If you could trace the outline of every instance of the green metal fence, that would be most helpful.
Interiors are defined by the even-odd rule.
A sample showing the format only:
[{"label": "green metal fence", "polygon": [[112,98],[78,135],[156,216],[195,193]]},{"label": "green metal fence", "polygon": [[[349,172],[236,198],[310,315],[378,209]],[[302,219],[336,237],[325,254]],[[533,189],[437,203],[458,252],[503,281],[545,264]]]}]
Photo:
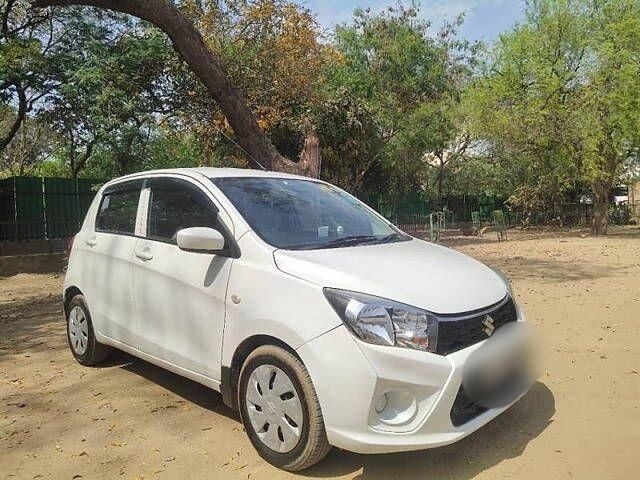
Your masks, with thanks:
[{"label": "green metal fence", "polygon": [[[97,190],[104,181],[93,179],[45,178],[37,177],[11,177],[0,181],[0,241],[12,240],[49,239],[65,238],[73,235],[79,230],[85,214]],[[486,196],[447,196],[439,202],[421,192],[410,192],[400,195],[388,191],[358,195],[361,199],[404,230],[413,233],[429,230],[431,213],[442,212],[448,228],[472,222],[472,212],[478,212],[477,225],[493,222],[493,210],[504,210],[506,225],[520,224],[521,215],[506,208],[505,199]],[[557,224],[565,226],[584,226],[590,222],[592,205],[568,204],[526,220],[531,224]],[[628,223],[629,211],[623,212],[620,206],[610,212],[611,223]]]},{"label": "green metal fence", "polygon": [[[525,214],[520,211],[509,208],[505,198],[486,196],[446,196],[439,202],[422,193],[412,192],[401,195],[385,192],[381,193],[359,195],[361,199],[408,233],[419,233],[430,229],[430,215],[440,212],[445,216],[446,228],[458,228],[468,224],[473,229],[478,229],[480,225],[494,225],[494,211],[503,211],[505,225],[509,227],[520,225],[547,225],[561,227],[586,227],[590,225],[593,214],[593,205],[586,203],[563,203],[539,212]],[[608,214],[610,223],[620,225],[628,224],[639,207],[627,204],[616,205],[611,203]]]},{"label": "green metal fence", "polygon": [[427,195],[417,192],[409,192],[401,195],[392,195],[387,193],[369,194],[360,195],[360,199],[375,209],[395,224],[399,226],[404,230],[413,233],[429,229],[430,221],[430,214],[442,211],[446,218],[447,228],[459,223],[472,222],[472,212],[479,212],[480,221],[487,222],[493,220],[493,211],[499,209],[505,210],[505,199],[486,196],[447,196],[439,202]]},{"label": "green metal fence", "polygon": [[79,230],[85,214],[94,196],[102,181],[93,179],[45,178],[40,177],[11,177],[0,181],[0,240],[18,240],[66,238],[72,236]]}]

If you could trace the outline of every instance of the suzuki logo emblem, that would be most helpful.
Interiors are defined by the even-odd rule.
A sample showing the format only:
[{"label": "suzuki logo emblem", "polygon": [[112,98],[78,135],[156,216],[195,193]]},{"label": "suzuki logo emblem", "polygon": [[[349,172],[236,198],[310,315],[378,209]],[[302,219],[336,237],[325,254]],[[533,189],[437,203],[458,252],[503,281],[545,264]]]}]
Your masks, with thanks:
[{"label": "suzuki logo emblem", "polygon": [[494,319],[489,315],[485,315],[484,319],[482,323],[482,326],[484,326],[483,331],[486,335],[490,337],[494,332],[496,327],[494,325]]}]

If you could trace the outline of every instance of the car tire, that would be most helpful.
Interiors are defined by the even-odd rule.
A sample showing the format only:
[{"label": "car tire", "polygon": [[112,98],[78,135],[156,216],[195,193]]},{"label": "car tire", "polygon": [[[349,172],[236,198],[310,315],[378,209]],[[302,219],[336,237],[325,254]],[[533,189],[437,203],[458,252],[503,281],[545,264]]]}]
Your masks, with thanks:
[{"label": "car tire", "polygon": [[239,377],[238,400],[242,422],[251,442],[261,457],[273,465],[288,471],[299,471],[314,465],[325,457],[331,448],[326,435],[322,413],[309,373],[300,359],[290,352],[277,346],[268,345],[259,347],[250,354],[243,364]]},{"label": "car tire", "polygon": [[81,364],[85,366],[92,366],[105,360],[108,356],[110,351],[109,347],[99,343],[96,339],[91,319],[91,316],[83,295],[79,294],[72,298],[66,309],[67,337],[70,349],[75,359]]}]

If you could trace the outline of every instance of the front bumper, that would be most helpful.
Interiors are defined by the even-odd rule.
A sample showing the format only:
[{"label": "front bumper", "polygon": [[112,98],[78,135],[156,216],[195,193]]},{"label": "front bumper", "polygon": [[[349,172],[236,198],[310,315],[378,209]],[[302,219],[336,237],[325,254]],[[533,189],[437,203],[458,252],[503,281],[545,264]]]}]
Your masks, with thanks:
[{"label": "front bumper", "polygon": [[[462,402],[456,400],[460,392],[465,364],[470,356],[483,342],[444,356],[407,349],[370,345],[357,340],[344,326],[340,326],[300,347],[298,353],[310,372],[322,410],[329,443],[340,448],[359,453],[383,453],[425,449],[451,444],[472,433],[507,409],[529,390],[529,382],[514,401],[503,407],[471,411],[460,425],[459,417],[451,413],[455,401],[458,413]],[[385,402],[380,400],[384,393]]]}]

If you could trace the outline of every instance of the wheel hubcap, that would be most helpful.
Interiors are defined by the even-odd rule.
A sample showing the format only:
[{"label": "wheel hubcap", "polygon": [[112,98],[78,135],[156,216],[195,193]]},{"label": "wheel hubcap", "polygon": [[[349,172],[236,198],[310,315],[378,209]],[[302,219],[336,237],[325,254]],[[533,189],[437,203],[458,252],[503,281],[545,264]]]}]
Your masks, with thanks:
[{"label": "wheel hubcap", "polygon": [[86,352],[88,344],[88,335],[89,331],[88,324],[85,314],[82,308],[78,306],[74,306],[70,312],[69,316],[68,325],[69,334],[71,346],[74,352],[79,355],[82,355]]},{"label": "wheel hubcap", "polygon": [[284,371],[272,365],[260,365],[251,373],[247,387],[246,396],[246,402],[249,420],[260,441],[269,448],[277,452],[285,453],[294,449],[300,440],[303,419],[302,406],[298,395],[291,380]]}]

